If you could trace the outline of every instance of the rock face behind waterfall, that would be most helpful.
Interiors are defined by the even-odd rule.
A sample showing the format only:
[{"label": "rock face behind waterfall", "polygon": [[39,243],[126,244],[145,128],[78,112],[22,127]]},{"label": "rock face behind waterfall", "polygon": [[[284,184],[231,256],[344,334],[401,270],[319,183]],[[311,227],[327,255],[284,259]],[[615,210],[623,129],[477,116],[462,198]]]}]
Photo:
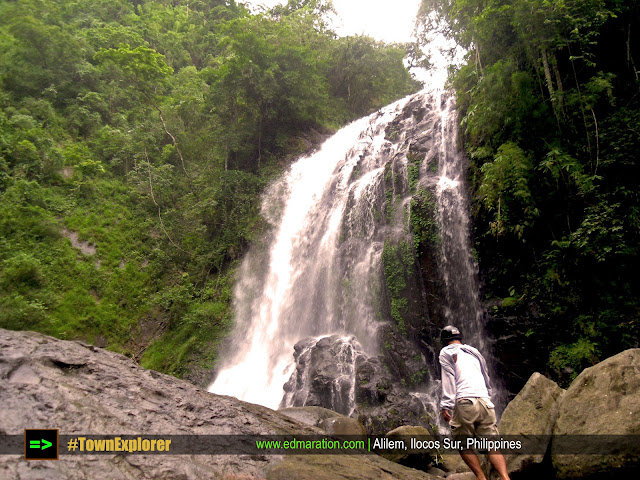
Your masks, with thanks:
[{"label": "rock face behind waterfall", "polygon": [[[22,435],[25,428],[58,428],[61,434],[132,435],[258,435],[273,434],[292,435],[321,434],[321,431],[264,407],[209,393],[174,377],[143,369],[124,356],[76,342],[63,341],[32,332],[15,332],[0,329],[0,435]],[[435,480],[434,476],[400,466],[374,455],[134,455],[121,452],[117,454],[85,455],[61,455],[59,461],[25,461],[22,454],[0,455],[0,478],[23,479],[162,479],[276,480],[281,479],[315,480],[368,479]]]}]

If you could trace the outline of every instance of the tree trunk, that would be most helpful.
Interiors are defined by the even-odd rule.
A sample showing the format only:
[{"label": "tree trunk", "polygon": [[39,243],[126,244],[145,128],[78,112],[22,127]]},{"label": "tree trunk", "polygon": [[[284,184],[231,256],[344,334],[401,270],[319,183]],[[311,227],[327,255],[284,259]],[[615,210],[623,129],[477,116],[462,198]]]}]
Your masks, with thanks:
[{"label": "tree trunk", "polygon": [[552,81],[551,73],[547,56],[546,49],[542,47],[541,52],[543,65],[547,86],[552,104],[555,104],[556,100],[555,98],[554,89]]},{"label": "tree trunk", "polygon": [[586,117],[583,99],[582,96],[580,86],[575,67],[575,65],[571,51],[570,43],[567,46],[569,53],[577,91],[580,105],[580,109],[582,114],[586,137],[588,150],[589,152],[590,158],[592,158],[592,151],[589,132]]},{"label": "tree trunk", "polygon": [[545,47],[541,47],[541,53],[546,82],[549,93],[553,111],[559,128],[561,124],[560,119],[558,113],[558,102],[555,93],[553,85],[549,63]]},{"label": "tree trunk", "polygon": [[557,61],[555,54],[551,52],[551,65],[553,69],[557,87],[557,95],[558,105],[564,118],[566,115],[564,108],[564,90],[561,75],[558,68]]},{"label": "tree trunk", "polygon": [[161,110],[155,103],[152,103],[153,107],[158,111],[161,122],[163,126],[165,132],[170,138],[175,149],[178,154],[181,164],[182,169],[186,177],[191,191],[198,200],[198,194],[194,191],[191,178],[188,173],[186,169],[184,159],[182,154],[180,150],[175,137],[170,133],[168,129]]},{"label": "tree trunk", "polygon": [[639,76],[638,74],[640,73],[636,68],[635,64],[631,55],[631,24],[629,24],[628,27],[628,33],[626,45],[627,47],[627,61],[628,65],[632,70],[634,73],[636,80],[639,80]]},{"label": "tree trunk", "polygon": [[480,71],[480,76],[483,77],[484,75],[483,69],[480,56],[479,47],[478,43],[474,41],[475,50],[476,54],[476,71],[478,71],[478,66]]}]

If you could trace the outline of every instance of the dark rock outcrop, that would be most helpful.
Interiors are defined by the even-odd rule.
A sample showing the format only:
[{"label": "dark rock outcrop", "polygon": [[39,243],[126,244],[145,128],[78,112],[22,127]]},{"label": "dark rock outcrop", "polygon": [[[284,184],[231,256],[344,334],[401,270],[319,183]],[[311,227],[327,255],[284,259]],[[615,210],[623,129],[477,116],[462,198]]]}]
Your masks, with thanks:
[{"label": "dark rock outcrop", "polygon": [[296,362],[296,370],[283,389],[287,392],[284,403],[295,406],[317,406],[324,407],[345,415],[350,415],[353,406],[355,366],[356,356],[360,354],[361,348],[358,342],[352,337],[346,338],[335,335],[318,339],[306,338],[297,343],[294,348],[294,358]]},{"label": "dark rock outcrop", "polygon": [[[0,330],[0,434],[21,435],[25,428],[59,428],[61,435],[86,434],[202,435],[237,434],[256,435],[273,434],[298,435],[323,433],[319,429],[305,425],[267,408],[239,401],[235,398],[211,394],[174,377],[143,369],[124,356],[76,342],[57,340],[38,333]],[[119,453],[96,455],[63,455],[59,461],[25,461],[22,455],[0,455],[0,478],[33,479],[137,479],[152,478],[175,479],[207,478],[226,479],[360,479],[371,478],[394,479],[432,479],[436,477],[397,465],[377,456],[364,455],[136,455]]]},{"label": "dark rock outcrop", "polygon": [[358,343],[353,337],[347,338],[335,335],[318,339],[305,339],[296,344],[295,349],[296,370],[284,388],[286,393],[283,405],[290,405],[294,407],[321,406],[348,416],[357,417],[365,426],[368,434],[382,434],[396,427],[409,424],[426,426],[430,428],[433,421],[431,412],[426,409],[424,404],[385,366],[384,356],[371,357],[362,351]]},{"label": "dark rock outcrop", "polygon": [[[487,338],[491,339],[492,349],[494,353],[495,369],[499,372],[510,397],[514,397],[524,387],[532,372],[546,372],[548,357],[542,353],[547,351],[548,344],[554,340],[543,335],[528,336],[528,332],[539,329],[539,321],[530,311],[528,315],[488,315],[486,327],[487,331]],[[499,306],[502,302],[489,302],[485,304],[485,311],[491,312],[495,306]]]}]

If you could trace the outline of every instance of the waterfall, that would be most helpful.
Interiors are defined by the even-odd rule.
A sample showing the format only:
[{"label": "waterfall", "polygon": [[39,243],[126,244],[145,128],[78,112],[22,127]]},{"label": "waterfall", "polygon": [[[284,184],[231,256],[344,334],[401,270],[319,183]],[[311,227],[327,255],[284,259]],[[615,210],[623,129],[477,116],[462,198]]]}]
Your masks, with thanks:
[{"label": "waterfall", "polygon": [[481,304],[477,279],[477,266],[472,256],[470,239],[469,206],[466,183],[466,172],[467,166],[466,157],[459,153],[457,135],[458,129],[456,116],[454,112],[454,96],[442,99],[447,105],[442,109],[440,155],[436,192],[438,208],[438,222],[441,238],[438,260],[444,289],[443,309],[447,324],[452,324],[460,328],[464,336],[464,342],[471,344],[480,350],[485,357],[489,357],[489,350],[483,330],[484,320],[484,310]]},{"label": "waterfall", "polygon": [[236,326],[232,342],[237,348],[211,386],[210,391],[277,408],[283,397],[283,387],[293,372],[292,354],[294,345],[303,337],[335,334],[355,335],[366,351],[375,353],[378,347],[376,333],[379,322],[374,307],[377,287],[373,272],[378,272],[385,238],[402,229],[402,225],[377,225],[384,193],[381,188],[388,160],[396,154],[399,147],[385,140],[385,129],[409,101],[409,96],[345,127],[325,142],[317,152],[294,163],[286,174],[265,193],[262,206],[263,215],[273,226],[273,235],[249,253],[242,264],[234,292],[234,305]]},{"label": "waterfall", "polygon": [[[469,237],[468,203],[465,189],[465,159],[458,150],[453,99],[437,90],[425,90],[388,106],[341,129],[312,154],[296,161],[287,172],[264,193],[261,212],[273,229],[249,251],[239,270],[234,293],[235,326],[223,364],[209,390],[273,408],[291,405],[319,404],[352,415],[356,407],[356,369],[359,360],[381,355],[380,331],[396,321],[394,328],[418,365],[427,365],[422,348],[434,338],[421,338],[415,321],[405,324],[412,306],[390,303],[384,284],[383,255],[386,243],[413,246],[410,219],[411,200],[417,189],[429,189],[437,200],[437,221],[440,235],[438,267],[444,294],[440,305],[448,322],[458,325],[485,354],[482,331],[483,319]],[[326,401],[309,399],[311,381],[309,367],[316,347],[330,350],[335,369],[321,374],[332,378],[322,386],[330,392]]]}]

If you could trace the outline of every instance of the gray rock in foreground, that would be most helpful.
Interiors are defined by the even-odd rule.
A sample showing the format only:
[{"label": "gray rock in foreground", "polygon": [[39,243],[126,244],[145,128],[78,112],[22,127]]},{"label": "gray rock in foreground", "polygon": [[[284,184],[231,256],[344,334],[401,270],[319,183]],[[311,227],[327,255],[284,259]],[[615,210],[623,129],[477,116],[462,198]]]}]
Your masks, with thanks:
[{"label": "gray rock in foreground", "polygon": [[541,453],[528,453],[516,455],[507,455],[506,459],[509,472],[520,472],[526,470],[531,470],[543,462],[557,416],[559,400],[564,392],[555,382],[536,372],[529,379],[523,388],[518,394],[508,405],[503,414],[498,427],[501,435],[522,435],[526,437],[539,439],[536,450]]},{"label": "gray rock in foreground", "polygon": [[[554,436],[551,447],[552,461],[558,479],[573,478],[639,478],[627,473],[633,471],[636,476],[640,470],[640,447],[637,441],[640,430],[640,349],[629,349],[584,370],[571,384],[560,402],[558,416],[553,432]],[[615,444],[618,454],[604,455],[564,454],[558,438],[562,435],[620,435],[616,439]]]},{"label": "gray rock in foreground", "polygon": [[[143,369],[124,356],[75,342],[57,340],[34,332],[17,332],[0,330],[0,434],[22,434],[25,428],[60,428],[60,435],[77,434],[198,434],[202,435],[239,434],[249,435],[270,434],[303,435],[321,432],[267,408],[239,401],[235,398],[211,394],[174,377]],[[25,461],[21,455],[0,455],[0,478],[33,479],[143,479],[152,478],[175,479],[207,478],[224,479],[376,479],[436,479],[428,474],[400,466],[376,456],[359,455],[153,455],[110,454],[106,455],[63,455],[59,461]]]},{"label": "gray rock in foreground", "polygon": [[278,412],[304,424],[312,426],[319,427],[323,420],[338,417],[348,418],[334,411],[322,407],[314,406],[307,406],[305,407],[291,407],[279,409]]}]

